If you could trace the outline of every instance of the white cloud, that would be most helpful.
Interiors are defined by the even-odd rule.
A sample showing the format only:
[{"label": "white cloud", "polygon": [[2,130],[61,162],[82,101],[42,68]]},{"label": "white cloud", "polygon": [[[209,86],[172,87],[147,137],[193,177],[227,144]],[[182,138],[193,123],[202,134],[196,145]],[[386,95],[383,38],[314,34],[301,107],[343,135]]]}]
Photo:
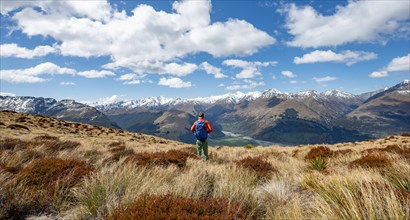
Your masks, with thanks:
[{"label": "white cloud", "polygon": [[126,74],[125,74],[119,77],[117,80],[124,81],[126,81],[122,84],[129,85],[134,85],[139,84],[141,83],[143,78],[147,75],[144,74],[130,73]]},{"label": "white cloud", "polygon": [[245,79],[244,81],[246,84],[239,85],[241,84],[228,86],[224,89],[229,90],[233,90],[252,89],[259,86],[263,86],[266,84],[262,81],[258,82],[253,80]]},{"label": "white cloud", "polygon": [[47,55],[51,53],[56,53],[57,51],[55,48],[47,45],[43,46],[38,46],[31,50],[24,47],[19,47],[17,44],[14,43],[10,44],[1,44],[0,47],[0,52],[1,57],[11,57],[24,58],[31,59],[37,57],[42,57]]},{"label": "white cloud", "polygon": [[276,78],[276,76],[274,75],[272,75],[272,80],[275,80]]},{"label": "white cloud", "polygon": [[327,16],[320,13],[310,6],[303,6],[299,7],[292,3],[284,10],[287,14],[286,26],[290,34],[295,37],[287,44],[291,46],[305,47],[335,46],[355,42],[364,42],[385,41],[385,37],[403,29],[407,32],[408,28],[401,27],[408,27],[410,1],[349,1],[346,6],[338,6],[335,13]]},{"label": "white cloud", "polygon": [[263,67],[273,66],[277,64],[277,62],[276,61],[266,62],[261,62],[257,61],[253,62],[235,59],[228,59],[230,60],[225,60],[224,59],[223,64],[227,66],[230,66],[242,69],[240,73],[236,74],[235,77],[239,79],[248,79],[256,77],[261,75],[260,68]]},{"label": "white cloud", "polygon": [[192,86],[191,82],[185,82],[179,78],[175,78],[177,77],[173,78],[160,78],[158,85],[169,86],[167,87],[174,88],[185,88],[192,87]]},{"label": "white cloud", "polygon": [[298,76],[297,75],[290,71],[282,71],[281,74],[286,77],[290,78],[294,78]]},{"label": "white cloud", "polygon": [[15,97],[16,95],[17,94],[5,92],[0,92],[0,96],[10,96]]},{"label": "white cloud", "polygon": [[77,85],[73,82],[60,82],[60,85],[63,86],[72,86]]},{"label": "white cloud", "polygon": [[391,72],[406,71],[410,71],[410,54],[406,55],[408,56],[398,57],[394,58],[388,65],[385,69],[386,71]]},{"label": "white cloud", "polygon": [[219,87],[225,87],[225,84],[222,83],[217,86]]},{"label": "white cloud", "polygon": [[374,78],[379,78],[388,77],[389,75],[387,71],[374,71],[376,72],[371,72],[373,73],[369,74],[369,77]]},{"label": "white cloud", "polygon": [[1,80],[7,81],[15,83],[37,83],[46,81],[47,80],[38,76],[43,75],[65,74],[69,74],[73,75],[77,72],[73,69],[61,67],[50,62],[46,62],[30,68],[24,69],[18,69],[0,70],[1,74],[0,75]]},{"label": "white cloud", "polygon": [[81,71],[76,74],[87,78],[103,78],[107,76],[114,76],[115,74],[113,72],[104,70],[100,71],[94,70],[90,70],[86,71]]},{"label": "white cloud", "polygon": [[107,76],[116,75],[109,71],[103,71],[91,70],[79,72],[73,69],[59,66],[50,62],[42,63],[34,67],[23,69],[16,69],[0,70],[0,79],[6,81],[14,83],[38,83],[46,81],[47,79],[40,77],[43,75],[59,75],[63,74],[78,75],[83,76],[89,78],[99,78]]},{"label": "white cloud", "polygon": [[337,79],[336,77],[335,77],[328,76],[319,78],[317,77],[313,77],[314,80],[319,84],[321,84],[325,82],[333,81]]},{"label": "white cloud", "polygon": [[202,64],[201,62],[200,68],[202,69],[209,74],[214,75],[214,77],[220,79],[220,78],[224,78],[229,77],[221,72],[221,68],[218,68],[212,65],[207,62],[203,62]]},{"label": "white cloud", "polygon": [[295,80],[293,80],[288,83],[293,84],[297,84],[299,82]]},{"label": "white cloud", "polygon": [[309,63],[324,62],[329,62],[346,63],[347,65],[351,65],[356,63],[359,62],[373,59],[377,58],[377,54],[370,52],[357,51],[353,51],[347,50],[348,51],[343,51],[340,53],[336,53],[330,50],[324,51],[320,50],[316,50],[312,52],[307,54],[306,54],[301,57],[295,57],[294,59],[294,63],[297,64]]},{"label": "white cloud", "polygon": [[108,1],[90,1],[85,8],[82,2],[72,1],[34,1],[27,3],[23,2],[19,4],[7,3],[2,9],[2,13],[6,14],[13,9],[15,14],[10,14],[20,30],[29,37],[34,36],[50,37],[60,43],[58,48],[63,56],[91,57],[100,56],[110,56],[112,63],[103,66],[106,68],[113,68],[124,67],[136,72],[156,74],[168,74],[181,77],[190,74],[198,68],[195,64],[183,63],[171,63],[190,54],[205,52],[217,57],[250,55],[262,48],[275,43],[275,39],[244,20],[232,19],[225,22],[211,22],[211,1],[190,1],[175,1],[172,6],[174,12],[156,11],[152,6],[140,4],[129,13],[112,8]]},{"label": "white cloud", "polygon": [[102,98],[101,97],[98,101],[98,104],[104,105],[105,104],[109,104],[121,101],[125,100],[123,99],[124,95],[113,95],[108,97]]},{"label": "white cloud", "polygon": [[378,71],[372,72],[370,75],[369,73],[369,77],[374,78],[379,78],[388,77],[390,72],[410,72],[410,54],[406,55],[408,56],[398,57],[397,57],[391,60],[387,66]]}]

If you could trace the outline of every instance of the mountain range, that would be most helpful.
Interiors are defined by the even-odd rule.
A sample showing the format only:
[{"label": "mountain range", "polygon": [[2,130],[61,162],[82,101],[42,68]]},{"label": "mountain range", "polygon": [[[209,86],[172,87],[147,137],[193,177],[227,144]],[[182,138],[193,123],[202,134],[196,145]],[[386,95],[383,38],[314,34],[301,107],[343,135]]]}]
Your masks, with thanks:
[{"label": "mountain range", "polygon": [[299,144],[332,143],[357,141],[410,132],[410,81],[406,80],[392,87],[368,93],[357,95],[338,90],[332,90],[321,93],[312,90],[295,93],[284,93],[274,89],[258,92],[243,93],[239,92],[215,96],[190,99],[155,97],[133,100],[108,103],[89,102],[81,103],[71,100],[56,101],[50,98],[18,97],[0,96],[0,109],[35,114],[40,114],[68,120],[124,129],[130,131],[151,134],[166,138],[191,143],[195,140],[189,130],[199,111],[205,112],[206,119],[210,120],[215,130],[209,139],[216,140],[227,138],[226,134],[230,133],[239,134],[256,139],[270,142],[295,145]]}]

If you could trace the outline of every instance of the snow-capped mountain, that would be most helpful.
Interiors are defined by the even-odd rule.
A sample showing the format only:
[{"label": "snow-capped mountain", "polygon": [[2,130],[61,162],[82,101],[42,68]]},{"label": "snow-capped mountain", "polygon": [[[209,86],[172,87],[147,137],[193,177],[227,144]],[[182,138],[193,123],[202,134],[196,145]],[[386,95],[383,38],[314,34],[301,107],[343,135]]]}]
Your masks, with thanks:
[{"label": "snow-capped mountain", "polygon": [[410,81],[406,80],[390,88],[359,95],[356,95],[339,90],[331,90],[323,92],[312,90],[294,93],[285,93],[275,89],[245,93],[239,92],[207,97],[202,97],[187,99],[179,98],[153,97],[134,100],[119,100],[115,97],[111,101],[79,103],[73,100],[66,100],[58,101],[48,98],[0,96],[0,109],[36,114],[41,114],[70,120],[114,127],[118,126],[126,130],[151,134],[187,142],[191,142],[192,136],[189,127],[199,111],[206,112],[206,118],[212,122],[215,128],[214,137],[223,137],[223,130],[267,141],[292,144],[307,143],[330,143],[361,140],[386,135],[399,134],[410,131]]},{"label": "snow-capped mountain", "polygon": [[108,127],[119,128],[116,124],[112,122],[102,113],[95,108],[72,100],[64,100],[58,101],[54,99],[50,98],[39,98],[26,96],[22,97],[14,96],[0,96],[0,110],[5,110],[14,111],[22,113],[33,114],[38,114],[42,115],[55,117],[61,119],[78,122],[82,122],[91,124],[96,125],[106,126]]},{"label": "snow-capped mountain", "polygon": [[294,93],[283,93],[276,89],[271,89],[263,92],[256,91],[247,93],[239,92],[207,97],[200,97],[188,99],[180,98],[167,98],[162,96],[145,98],[133,100],[128,100],[114,101],[109,103],[105,102],[91,102],[85,103],[98,109],[104,112],[119,109],[127,109],[127,110],[140,108],[149,109],[162,109],[166,108],[171,109],[175,106],[186,104],[201,105],[212,105],[217,103],[236,104],[245,101],[249,102],[258,99],[268,99],[274,97],[284,99],[297,99],[299,100],[311,97],[318,99],[360,99],[358,96],[338,90],[330,90],[322,93],[312,90]]}]

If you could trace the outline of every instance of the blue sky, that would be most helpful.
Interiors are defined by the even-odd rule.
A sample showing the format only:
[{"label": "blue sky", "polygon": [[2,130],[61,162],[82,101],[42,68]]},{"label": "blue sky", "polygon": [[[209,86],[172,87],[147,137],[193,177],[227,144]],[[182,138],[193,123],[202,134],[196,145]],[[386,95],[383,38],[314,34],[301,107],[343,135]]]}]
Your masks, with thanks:
[{"label": "blue sky", "polygon": [[275,88],[283,92],[295,92],[313,89],[319,91],[338,89],[358,94],[394,85],[409,78],[410,60],[410,2],[405,0],[367,1],[161,1],[1,1],[1,93],[23,96],[36,96],[93,101],[112,99],[133,99],[156,96],[191,98],[216,95],[239,91],[243,92],[258,91]]}]

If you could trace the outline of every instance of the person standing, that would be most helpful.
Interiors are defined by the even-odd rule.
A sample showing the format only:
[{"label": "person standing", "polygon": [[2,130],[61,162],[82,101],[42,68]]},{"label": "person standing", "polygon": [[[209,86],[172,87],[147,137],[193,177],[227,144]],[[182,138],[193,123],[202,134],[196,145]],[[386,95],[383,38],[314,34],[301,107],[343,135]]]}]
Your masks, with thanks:
[{"label": "person standing", "polygon": [[202,156],[202,152],[203,150],[205,160],[209,160],[208,153],[208,143],[207,138],[208,140],[208,134],[212,132],[213,129],[210,123],[206,120],[204,120],[204,113],[200,112],[198,116],[198,120],[194,122],[194,123],[191,128],[191,130],[194,134],[195,138],[197,139],[196,144],[198,157],[200,158]]}]

